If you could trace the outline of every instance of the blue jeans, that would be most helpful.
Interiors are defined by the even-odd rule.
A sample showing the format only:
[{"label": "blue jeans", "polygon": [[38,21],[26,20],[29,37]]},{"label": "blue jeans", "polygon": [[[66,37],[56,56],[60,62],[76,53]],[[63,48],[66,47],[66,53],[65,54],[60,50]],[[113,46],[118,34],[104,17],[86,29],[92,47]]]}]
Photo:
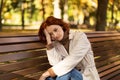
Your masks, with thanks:
[{"label": "blue jeans", "polygon": [[75,69],[72,70],[64,75],[62,76],[61,76],[54,78],[49,77],[45,80],[83,80],[82,74],[80,73],[81,72]]}]

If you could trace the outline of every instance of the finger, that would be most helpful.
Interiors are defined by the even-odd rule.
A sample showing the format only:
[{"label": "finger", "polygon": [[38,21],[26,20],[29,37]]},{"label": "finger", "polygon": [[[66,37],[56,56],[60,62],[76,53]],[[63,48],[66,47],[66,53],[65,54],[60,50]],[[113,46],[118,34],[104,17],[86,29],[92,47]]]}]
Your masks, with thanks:
[{"label": "finger", "polygon": [[47,32],[45,28],[44,31],[45,35]]}]

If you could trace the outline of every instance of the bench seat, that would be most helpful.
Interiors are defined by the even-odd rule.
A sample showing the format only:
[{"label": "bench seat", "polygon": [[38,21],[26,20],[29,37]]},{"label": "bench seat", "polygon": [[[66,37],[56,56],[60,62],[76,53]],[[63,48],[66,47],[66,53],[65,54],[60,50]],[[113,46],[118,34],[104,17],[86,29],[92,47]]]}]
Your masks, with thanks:
[{"label": "bench seat", "polygon": [[[50,66],[47,59],[46,53],[45,49],[46,51],[45,45],[39,42],[39,39],[37,34],[28,33],[16,34],[13,33],[8,35],[8,34],[3,33],[5,34],[0,35],[0,80],[38,80],[40,76],[42,73],[43,72],[50,67]],[[86,33],[89,40],[90,40],[94,53],[96,66],[100,76],[101,80],[116,80],[120,79],[120,40],[120,33],[116,32],[106,32],[102,31],[100,32],[88,32]]]}]

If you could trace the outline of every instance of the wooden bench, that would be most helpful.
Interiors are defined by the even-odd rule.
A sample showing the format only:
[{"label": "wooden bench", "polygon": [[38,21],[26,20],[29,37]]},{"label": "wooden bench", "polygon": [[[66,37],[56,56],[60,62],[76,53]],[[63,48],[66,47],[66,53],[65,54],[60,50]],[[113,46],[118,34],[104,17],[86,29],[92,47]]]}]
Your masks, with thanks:
[{"label": "wooden bench", "polygon": [[[38,80],[42,72],[43,72],[50,67],[50,66],[47,59],[45,49],[45,45],[39,42],[39,38],[38,38],[37,34],[3,34],[1,35],[0,36],[0,80]],[[86,33],[92,45],[93,50],[95,54],[95,60],[96,64],[101,80],[116,80],[120,79],[120,40],[120,33],[114,32],[88,32],[90,33]]]},{"label": "wooden bench", "polygon": [[116,80],[120,79],[120,44],[119,46],[120,42],[120,33],[113,32],[111,33],[97,32],[99,33],[88,33],[87,35],[92,45],[95,56],[96,65],[100,76],[101,78],[101,80]]}]

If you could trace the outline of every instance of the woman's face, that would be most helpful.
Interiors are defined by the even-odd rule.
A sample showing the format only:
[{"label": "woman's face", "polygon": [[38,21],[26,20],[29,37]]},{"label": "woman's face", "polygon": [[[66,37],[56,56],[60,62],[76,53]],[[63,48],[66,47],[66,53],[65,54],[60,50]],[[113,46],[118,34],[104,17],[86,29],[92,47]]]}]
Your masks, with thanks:
[{"label": "woman's face", "polygon": [[61,26],[57,25],[49,25],[51,26],[47,26],[46,29],[47,31],[50,35],[53,41],[54,40],[61,41],[63,39],[64,33],[64,32]]}]

